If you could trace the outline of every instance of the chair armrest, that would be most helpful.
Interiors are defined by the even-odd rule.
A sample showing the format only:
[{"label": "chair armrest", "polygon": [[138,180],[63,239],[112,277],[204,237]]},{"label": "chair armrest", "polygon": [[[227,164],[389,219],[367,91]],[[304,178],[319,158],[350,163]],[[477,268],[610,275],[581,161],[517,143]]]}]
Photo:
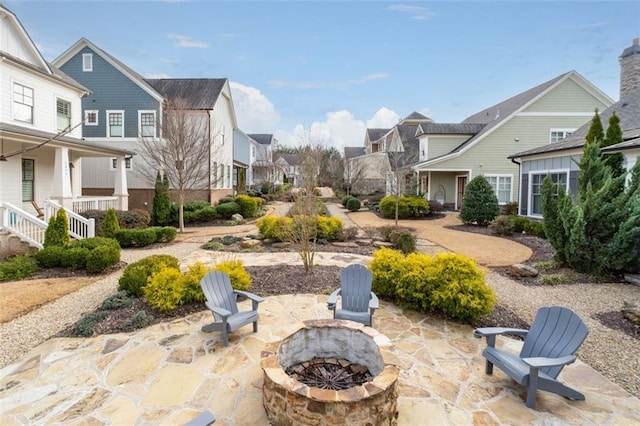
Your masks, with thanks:
[{"label": "chair armrest", "polygon": [[231,315],[232,313],[229,311],[225,309],[220,307],[214,306],[207,301],[205,303],[208,309],[212,310],[211,311],[225,319]]},{"label": "chair armrest", "polygon": [[475,329],[473,333],[476,338],[486,337],[505,334],[511,334],[518,335],[523,337],[528,334],[529,330],[521,329],[510,328],[498,327],[486,327],[484,328],[479,328]]},{"label": "chair armrest", "polygon": [[216,417],[210,411],[205,411],[187,423],[183,426],[207,426],[211,425],[216,422]]},{"label": "chair armrest", "polygon": [[337,298],[341,293],[341,288],[338,289],[331,293],[327,301],[327,306],[329,310],[334,310],[336,306],[337,302]]},{"label": "chair armrest", "polygon": [[373,310],[375,310],[379,308],[379,301],[377,296],[372,292],[371,292],[369,304],[369,308]]},{"label": "chair armrest", "polygon": [[258,303],[262,303],[265,299],[253,293],[248,292],[239,290],[233,290],[235,294],[240,295]]},{"label": "chair armrest", "polygon": [[522,361],[532,367],[536,368],[553,367],[567,365],[573,363],[577,359],[575,355],[569,355],[558,358],[535,357],[527,358],[523,358]]}]

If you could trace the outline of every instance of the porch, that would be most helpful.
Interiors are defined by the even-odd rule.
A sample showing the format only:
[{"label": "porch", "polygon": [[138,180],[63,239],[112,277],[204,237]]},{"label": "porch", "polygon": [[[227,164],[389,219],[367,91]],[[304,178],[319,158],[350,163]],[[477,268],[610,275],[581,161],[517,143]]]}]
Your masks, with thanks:
[{"label": "porch", "polygon": [[439,202],[446,208],[452,210],[459,210],[463,199],[466,187],[470,179],[471,170],[444,170],[430,169],[428,170],[418,170],[414,171],[417,181],[418,192],[424,194],[427,200],[435,200]]}]

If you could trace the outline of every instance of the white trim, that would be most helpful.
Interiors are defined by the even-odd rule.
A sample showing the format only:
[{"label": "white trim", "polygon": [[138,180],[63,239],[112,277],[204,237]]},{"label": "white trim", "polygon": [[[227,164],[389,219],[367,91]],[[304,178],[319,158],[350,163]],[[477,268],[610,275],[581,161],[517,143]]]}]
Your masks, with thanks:
[{"label": "white trim", "polygon": [[[89,126],[98,126],[99,124],[99,110],[85,110],[84,113],[84,125]],[[89,122],[88,119],[88,114],[91,113],[95,113],[96,121],[94,122]]]},{"label": "white trim", "polygon": [[[132,157],[125,157],[125,165],[126,171],[128,171],[132,170]],[[115,171],[118,169],[112,165],[114,161],[118,161],[118,157],[113,157],[109,158],[109,170],[111,171]]]},{"label": "white trim", "polygon": [[[40,63],[40,68],[46,70],[49,75],[54,75],[54,74],[48,62],[44,58],[20,21],[14,13],[0,5],[1,11],[0,15],[5,14],[5,16],[10,16],[15,26],[20,34],[19,34],[29,47],[31,49],[31,53],[35,55]],[[1,18],[5,18],[2,15]]]},{"label": "white trim", "polygon": [[516,114],[516,116],[535,117],[593,117],[593,112],[521,112]]},{"label": "white trim", "polygon": [[[106,133],[106,137],[109,138],[124,138],[125,134],[125,111],[123,110],[106,110],[105,127]],[[118,114],[118,113],[122,115],[122,136],[111,136],[110,131],[110,126],[109,122],[110,114]]]},{"label": "white trim", "polygon": [[[22,124],[20,125],[28,125],[35,126],[36,124],[35,114],[36,108],[36,92],[35,88],[27,84],[23,83],[18,80],[12,79],[10,88],[11,98],[11,120],[17,122]],[[15,105],[18,103],[15,98],[15,86],[16,84],[28,89],[32,90],[31,120],[32,121],[28,121],[20,120],[15,118]],[[23,103],[19,103],[20,105],[24,105]]]},{"label": "white trim", "polygon": [[510,189],[509,200],[506,202],[500,202],[498,195],[498,191],[494,190],[498,199],[500,205],[504,205],[512,201],[513,199],[513,184],[514,180],[513,178],[513,174],[511,174],[487,173],[489,174],[484,174],[485,179],[488,177],[494,177],[498,178],[497,182],[496,182],[499,187],[499,178],[503,178],[506,177],[510,178]]},{"label": "white trim", "polygon": [[143,135],[142,132],[142,125],[141,120],[142,114],[153,114],[153,135],[150,136],[154,138],[157,136],[157,118],[156,111],[154,110],[138,110],[138,136],[141,137],[150,137],[147,135]]},{"label": "white trim", "polygon": [[85,72],[92,72],[93,70],[93,54],[91,53],[86,53],[82,54],[82,71]]},{"label": "white trim", "polygon": [[570,169],[549,169],[547,170],[540,170],[532,171],[528,172],[528,195],[527,216],[537,218],[543,218],[543,214],[536,214],[532,212],[533,201],[532,196],[532,185],[533,181],[532,176],[537,175],[557,174],[564,173],[566,174],[566,183],[565,192],[568,193],[570,182]]}]

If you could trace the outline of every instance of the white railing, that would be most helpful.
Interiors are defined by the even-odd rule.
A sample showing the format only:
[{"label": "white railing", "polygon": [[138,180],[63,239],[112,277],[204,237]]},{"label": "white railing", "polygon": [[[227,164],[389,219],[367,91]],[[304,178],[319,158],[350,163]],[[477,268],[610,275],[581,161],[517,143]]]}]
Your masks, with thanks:
[{"label": "white railing", "polygon": [[119,209],[118,197],[82,197],[80,198],[76,198],[72,200],[72,208],[73,212],[78,213],[83,212],[89,210],[98,210],[105,211],[110,208]]},{"label": "white railing", "polygon": [[47,223],[31,214],[7,202],[0,202],[0,214],[1,218],[0,229],[10,232],[25,241],[40,249],[43,248],[45,231],[47,227]]},{"label": "white railing", "polygon": [[[69,233],[72,238],[79,239],[91,238],[95,236],[95,221],[92,217],[88,219],[74,212],[65,209],[68,219],[69,229]],[[45,221],[49,222],[50,217],[54,217],[62,206],[56,200],[45,200],[44,207]]]}]

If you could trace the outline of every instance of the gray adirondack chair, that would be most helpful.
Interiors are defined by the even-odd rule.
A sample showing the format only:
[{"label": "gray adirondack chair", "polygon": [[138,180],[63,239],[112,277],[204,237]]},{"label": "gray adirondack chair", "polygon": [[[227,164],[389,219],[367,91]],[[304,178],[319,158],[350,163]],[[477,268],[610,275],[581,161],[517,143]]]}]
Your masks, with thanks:
[{"label": "gray adirondack chair", "polygon": [[[369,269],[362,265],[356,264],[352,264],[341,270],[341,288],[334,291],[329,297],[327,303],[328,309],[333,311],[333,317],[336,319],[345,319],[359,322],[370,327],[372,323],[372,317],[375,311],[379,306],[379,302],[377,296],[371,291],[372,283],[372,273]],[[341,299],[341,309],[337,309],[337,301],[339,295]]]},{"label": "gray adirondack chair", "polygon": [[[222,333],[224,345],[228,347],[228,333],[248,324],[253,322],[253,331],[258,332],[258,304],[264,300],[264,299],[252,293],[238,290],[233,290],[229,275],[223,272],[217,271],[210,271],[203,278],[200,283],[202,289],[207,299],[205,303],[207,308],[211,310],[215,321],[212,323],[204,326],[200,329],[205,332],[210,332],[217,331]],[[239,312],[236,301],[238,294],[246,297],[252,301],[252,310]]]},{"label": "gray adirondack chair", "polygon": [[185,424],[184,426],[209,426],[215,423],[216,419],[215,415],[208,411],[205,411]]},{"label": "gray adirondack chair", "polygon": [[[573,363],[576,359],[575,353],[588,335],[588,329],[579,316],[570,309],[562,307],[544,307],[539,309],[529,330],[504,328],[500,327],[478,328],[473,332],[477,338],[486,337],[487,345],[482,354],[486,359],[485,374],[492,374],[494,364],[518,383],[527,387],[526,405],[530,408],[535,408],[537,389],[554,393],[575,400],[585,400],[584,395],[565,385],[556,379],[564,366]],[[508,333],[524,337],[524,344],[519,355],[497,349],[495,345],[497,335]]]}]

